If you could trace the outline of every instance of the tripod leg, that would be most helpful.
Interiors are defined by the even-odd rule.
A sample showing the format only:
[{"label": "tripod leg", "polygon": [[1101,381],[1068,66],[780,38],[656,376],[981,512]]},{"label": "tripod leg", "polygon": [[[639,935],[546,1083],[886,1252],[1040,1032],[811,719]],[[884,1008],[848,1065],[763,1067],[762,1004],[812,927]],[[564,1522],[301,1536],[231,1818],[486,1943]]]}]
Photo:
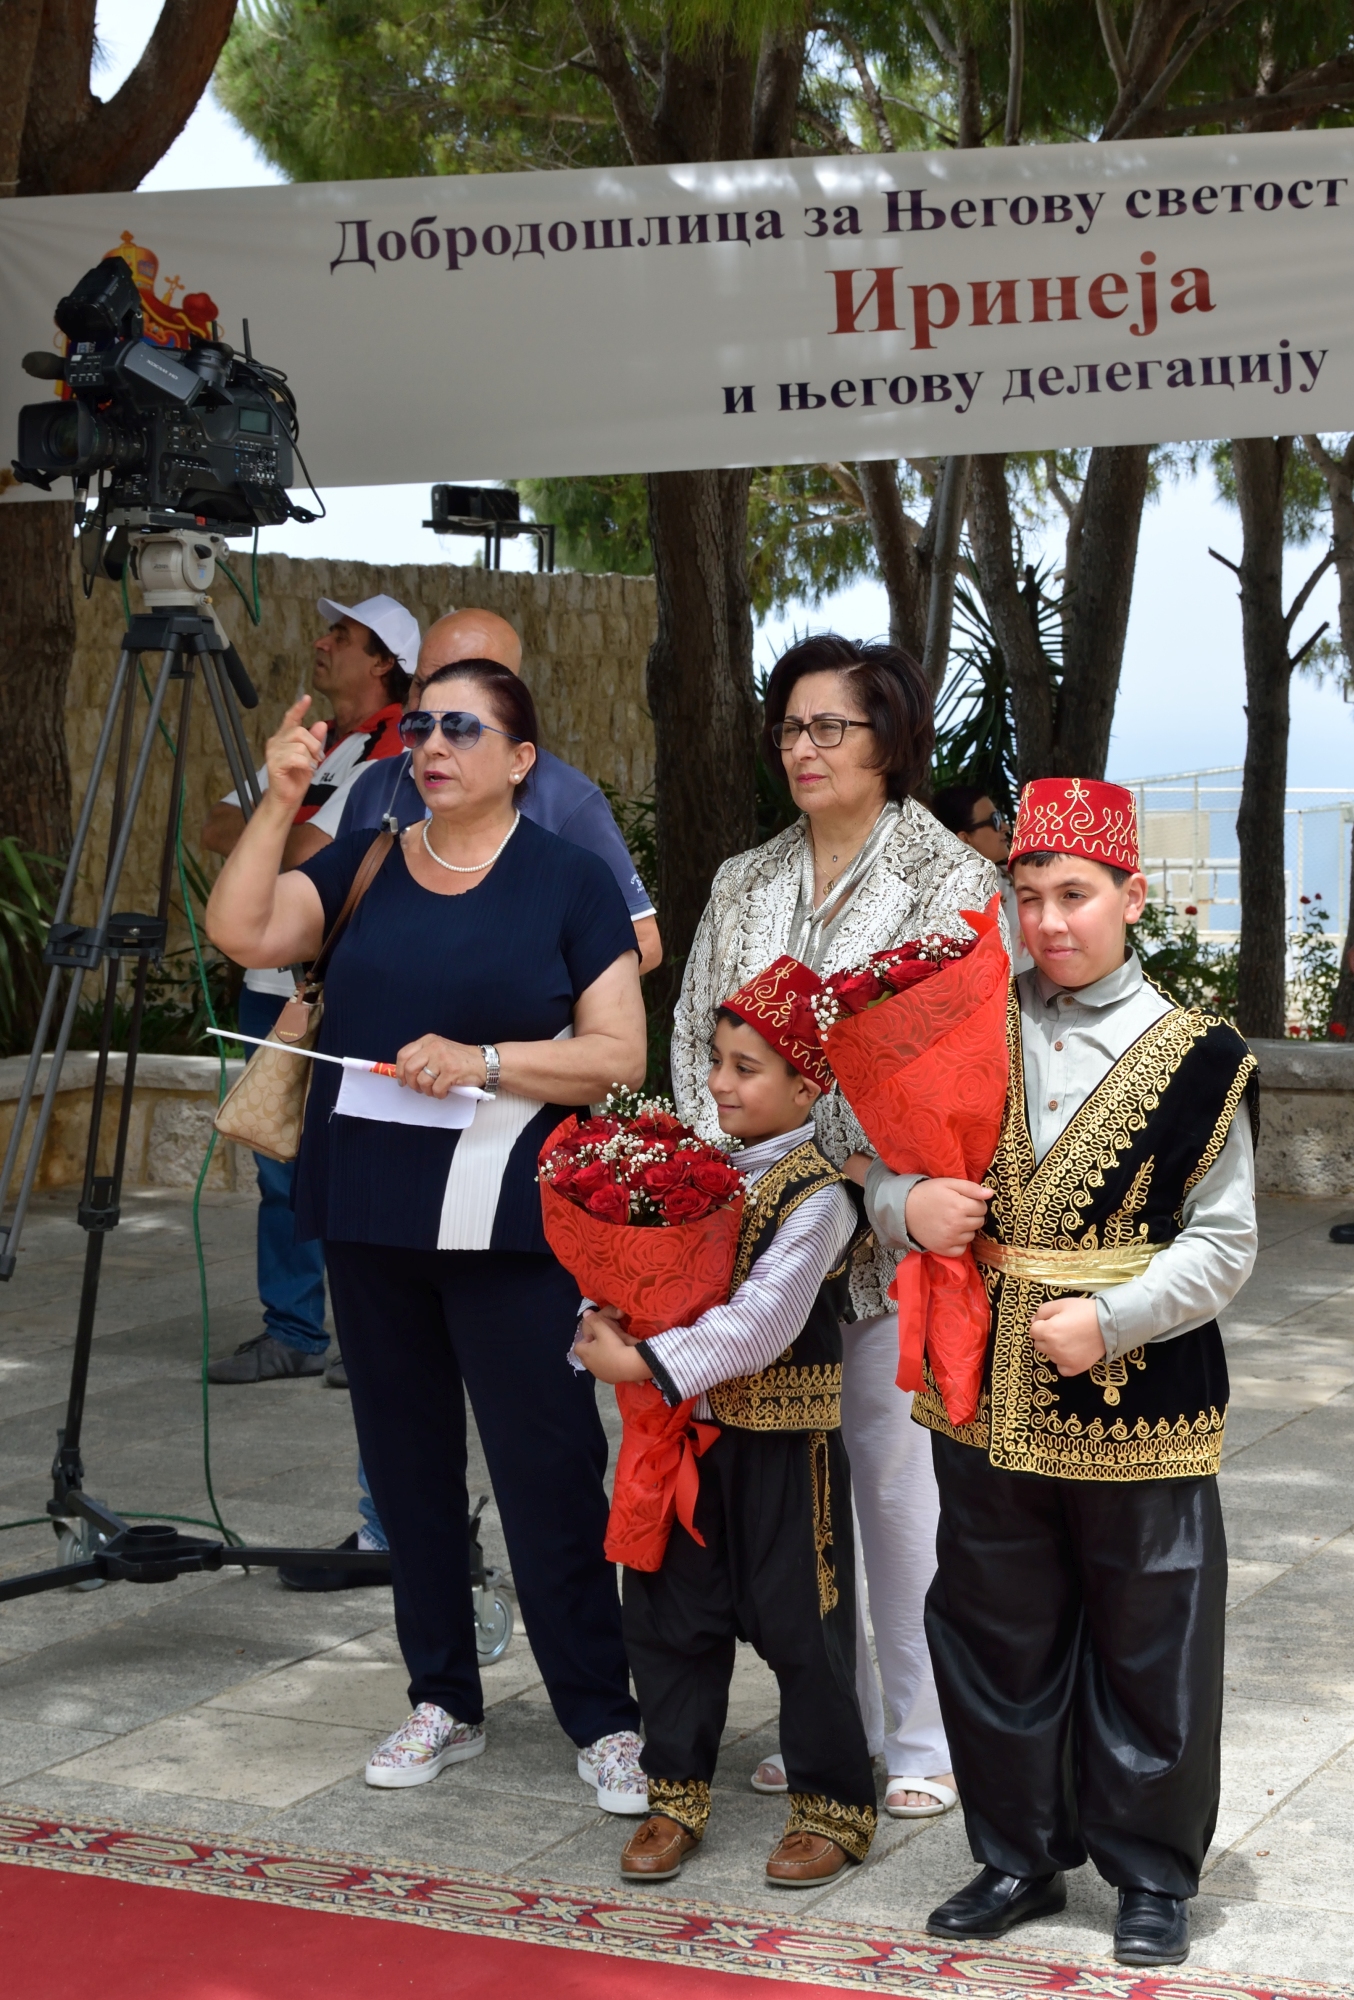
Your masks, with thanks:
[{"label": "tripod leg", "polygon": [[[122,651],[101,730],[53,921],[67,920],[112,739],[129,681],[133,654]],[[28,1111],[34,1095],[46,1042],[54,1018],[62,975],[61,967],[52,967],[0,1174],[0,1214],[4,1207],[21,1144]],[[0,1232],[0,1277],[7,1277],[13,1269],[13,1245],[17,1240],[17,1229],[13,1227],[7,1232]]]},{"label": "tripod leg", "polygon": [[233,782],[247,819],[257,801],[257,783],[234,701],[233,689],[220,673],[216,656],[205,650],[200,656],[201,671]]},{"label": "tripod leg", "polygon": [[[126,1050],[125,1067],[111,1175],[101,1177],[97,1171],[109,1056],[116,1012],[117,961],[110,959],[86,1159],[85,1179],[79,1219],[89,1232],[66,1417],[53,1468],[55,1504],[62,1506],[84,1476],[79,1450],[105,1235],[118,1224],[149,965],[146,955],[138,956]],[[170,907],[191,715],[192,677],[188,670],[183,677],[177,730],[175,762],[161,864],[157,916],[167,918]],[[126,822],[129,826],[139,800],[139,787],[129,797]],[[181,642],[174,640],[166,659],[181,654]],[[138,774],[144,776],[143,762],[139,759]]]},{"label": "tripod leg", "polygon": [[[58,1092],[61,1071],[75,1025],[84,971],[78,967],[74,974],[55,1048],[12,1218],[0,1256],[0,1278],[12,1273],[17,1246],[37,1175]],[[98,933],[106,934],[127,852],[169,680],[178,655],[175,642],[165,651],[131,781],[126,810],[116,833],[96,922]],[[75,881],[70,868],[67,885],[63,886],[62,903],[67,909]],[[16,1109],[15,1132],[20,1131],[27,1103],[22,1097]],[[83,830],[92,816],[92,791],[80,818]],[[36,1079],[37,1063],[30,1057],[30,1074]]]}]

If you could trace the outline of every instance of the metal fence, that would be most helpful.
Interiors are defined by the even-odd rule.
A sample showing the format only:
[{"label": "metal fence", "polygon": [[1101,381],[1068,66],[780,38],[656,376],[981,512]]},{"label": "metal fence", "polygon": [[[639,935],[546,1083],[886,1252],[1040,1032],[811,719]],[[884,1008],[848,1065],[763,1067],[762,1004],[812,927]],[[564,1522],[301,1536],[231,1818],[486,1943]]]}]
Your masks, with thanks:
[{"label": "metal fence", "polygon": [[[1242,766],[1233,765],[1124,781],[1137,797],[1144,870],[1152,886],[1153,897],[1196,926],[1202,939],[1218,943],[1234,943],[1240,927],[1239,869],[1236,818],[1240,802]],[[1284,856],[1288,930],[1295,936],[1312,907],[1322,907],[1329,915],[1328,929],[1343,938],[1348,920],[1351,830],[1354,826],[1354,799],[1333,788],[1293,787],[1286,791]]]}]

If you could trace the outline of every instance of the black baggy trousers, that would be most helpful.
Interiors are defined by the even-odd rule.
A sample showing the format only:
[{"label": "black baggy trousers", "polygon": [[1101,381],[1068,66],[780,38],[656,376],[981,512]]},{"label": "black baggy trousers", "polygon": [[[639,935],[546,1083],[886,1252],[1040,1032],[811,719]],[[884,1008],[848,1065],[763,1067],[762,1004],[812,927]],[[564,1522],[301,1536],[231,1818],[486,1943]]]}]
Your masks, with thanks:
[{"label": "black baggy trousers", "polygon": [[791,1826],[825,1832],[860,1860],[874,1827],[875,1784],[855,1690],[854,1551],[849,1471],[840,1433],[725,1430],[698,1462],[699,1490],[694,1517],[704,1548],[677,1524],[658,1572],[624,1571],[622,1626],[647,1738],[641,1763],[651,1779],[651,1806],[669,1812],[692,1782],[706,1803],[692,1814],[673,1812],[701,1831],[725,1721],[737,1638],[747,1639],[776,1674],[780,1693],[780,1741],[791,1798]]},{"label": "black baggy trousers", "polygon": [[926,1631],[974,1858],[1010,1874],[1032,1877],[1092,1860],[1110,1885],[1192,1897],[1218,1811],[1227,1557],[1216,1479],[1207,1477],[1119,1483],[1069,1480],[995,1469],[984,1452],[936,1434],[932,1443],[941,1503],[937,1573],[926,1599]]},{"label": "black baggy trousers", "polygon": [[561,1727],[580,1745],[638,1725],[621,1639],[616,1573],[604,1557],[606,1444],[591,1377],[575,1373],[567,1363],[579,1293],[571,1278],[550,1255],[416,1250],[327,1241],[326,1258],[337,1332],[347,1370],[362,1461],[391,1550],[396,1624],[414,1703],[433,1702],[465,1722],[479,1722],[484,1714],[468,1574],[466,1393],[473,1408],[507,1544],[512,1576],[533,1652]]}]

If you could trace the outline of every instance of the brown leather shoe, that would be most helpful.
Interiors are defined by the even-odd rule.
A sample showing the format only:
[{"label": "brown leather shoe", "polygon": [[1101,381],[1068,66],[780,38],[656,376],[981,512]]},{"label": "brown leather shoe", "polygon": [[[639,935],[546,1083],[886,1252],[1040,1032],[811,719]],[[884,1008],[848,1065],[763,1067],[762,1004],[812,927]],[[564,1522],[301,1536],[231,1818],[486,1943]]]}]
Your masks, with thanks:
[{"label": "brown leather shoe", "polygon": [[766,1865],[766,1879],[777,1886],[788,1888],[815,1888],[835,1877],[848,1863],[848,1855],[837,1843],[822,1835],[801,1831],[785,1833]]},{"label": "brown leather shoe", "polygon": [[697,1837],[682,1825],[662,1815],[651,1815],[638,1828],[624,1847],[620,1860],[620,1873],[628,1880],[665,1881],[678,1875],[685,1859],[699,1844]]}]

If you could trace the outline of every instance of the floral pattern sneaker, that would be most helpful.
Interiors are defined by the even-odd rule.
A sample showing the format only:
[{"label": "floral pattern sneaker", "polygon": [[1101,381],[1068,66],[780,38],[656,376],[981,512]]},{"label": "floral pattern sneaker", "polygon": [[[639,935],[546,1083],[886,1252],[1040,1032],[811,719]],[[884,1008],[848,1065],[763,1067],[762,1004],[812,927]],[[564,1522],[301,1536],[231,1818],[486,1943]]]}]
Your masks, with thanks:
[{"label": "floral pattern sneaker", "polygon": [[484,1725],[459,1722],[436,1704],[420,1703],[408,1720],[379,1746],[365,1766],[366,1784],[381,1788],[405,1788],[429,1782],[447,1765],[482,1755],[486,1745]]},{"label": "floral pattern sneaker", "polygon": [[597,1806],[614,1814],[645,1817],[649,1811],[647,1778],[640,1766],[641,1738],[631,1730],[606,1735],[578,1752],[577,1766],[579,1777],[587,1784],[596,1787]]}]

